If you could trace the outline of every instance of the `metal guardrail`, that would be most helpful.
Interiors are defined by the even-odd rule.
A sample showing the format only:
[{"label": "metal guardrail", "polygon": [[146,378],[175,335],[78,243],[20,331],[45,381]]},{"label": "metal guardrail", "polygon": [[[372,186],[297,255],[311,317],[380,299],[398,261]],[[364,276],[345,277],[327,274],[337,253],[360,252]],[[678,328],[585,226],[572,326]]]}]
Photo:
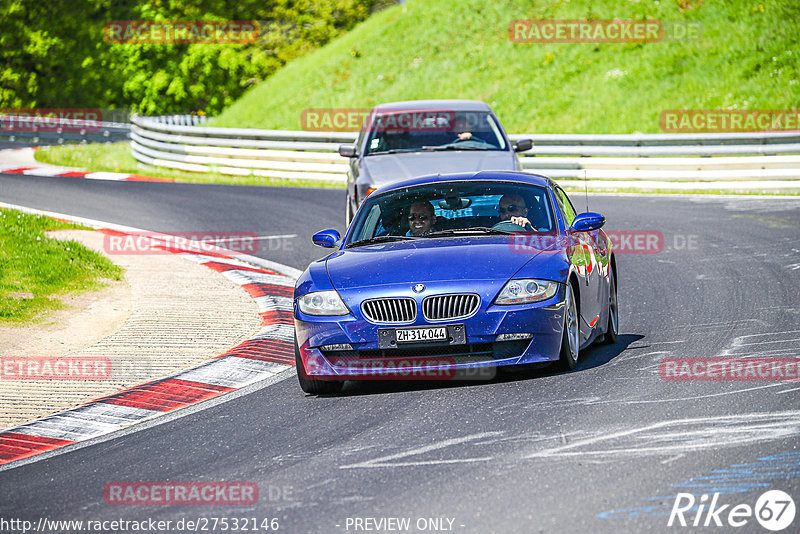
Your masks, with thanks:
[{"label": "metal guardrail", "polygon": [[636,146],[681,145],[726,145],[775,144],[800,143],[800,132],[788,131],[780,132],[744,132],[722,133],[695,133],[631,134],[512,134],[508,136],[513,140],[528,138],[535,142],[550,145],[592,146]]},{"label": "metal guardrail", "polygon": [[34,143],[59,144],[66,142],[117,142],[129,140],[130,124],[124,123],[89,121],[72,119],[54,118],[41,119],[23,115],[0,115],[0,138],[7,139],[12,142],[19,140],[26,140]]},{"label": "metal guardrail", "polygon": [[[755,132],[751,133],[588,135],[562,134],[510,134],[512,141],[530,137],[533,141],[533,149],[520,154],[523,170],[559,178],[597,178],[631,180],[640,179],[701,181],[733,180],[800,179],[800,132]],[[344,181],[349,163],[336,152],[340,143],[353,143],[357,134],[346,132],[315,132],[208,127],[204,117],[189,116],[145,117],[133,115],[130,135],[132,153],[137,160],[150,165],[200,172],[285,178]]]}]

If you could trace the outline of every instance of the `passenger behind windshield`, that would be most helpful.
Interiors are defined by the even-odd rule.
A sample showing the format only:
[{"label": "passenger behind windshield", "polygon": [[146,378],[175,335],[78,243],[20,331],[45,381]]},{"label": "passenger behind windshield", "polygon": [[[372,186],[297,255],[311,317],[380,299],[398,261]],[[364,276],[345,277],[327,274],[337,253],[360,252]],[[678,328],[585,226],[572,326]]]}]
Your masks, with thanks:
[{"label": "passenger behind windshield", "polygon": [[417,237],[426,235],[431,231],[431,227],[435,224],[436,218],[433,206],[428,201],[417,201],[412,204],[409,209],[408,219],[409,223],[409,232],[405,235]]}]

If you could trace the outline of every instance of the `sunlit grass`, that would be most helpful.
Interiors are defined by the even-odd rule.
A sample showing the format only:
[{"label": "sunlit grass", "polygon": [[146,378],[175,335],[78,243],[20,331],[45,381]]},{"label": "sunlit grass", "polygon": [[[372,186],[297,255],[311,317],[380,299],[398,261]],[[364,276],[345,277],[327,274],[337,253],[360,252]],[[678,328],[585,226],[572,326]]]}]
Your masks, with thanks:
[{"label": "sunlit grass", "polygon": [[[468,0],[412,0],[379,13],[324,47],[295,60],[258,85],[210,123],[215,126],[290,129],[299,129],[304,108],[368,108],[387,101],[441,98],[480,99],[490,104],[510,133],[660,133],[659,115],[666,109],[795,109],[800,101],[800,60],[797,45],[797,21],[800,17],[800,4],[793,0],[753,1],[745,0],[709,1],[543,0],[532,2]],[[515,43],[508,37],[509,23],[521,19],[658,19],[673,29],[664,41],[649,43]],[[698,32],[689,38],[676,33],[681,28]]]},{"label": "sunlit grass", "polygon": [[74,224],[62,222],[43,216],[2,209],[0,213],[0,322],[23,322],[34,318],[43,312],[63,307],[57,297],[66,293],[93,290],[103,287],[102,278],[118,280],[122,278],[123,270],[98,253],[87,248],[75,241],[64,241],[48,238],[43,232],[50,230],[82,227]]}]

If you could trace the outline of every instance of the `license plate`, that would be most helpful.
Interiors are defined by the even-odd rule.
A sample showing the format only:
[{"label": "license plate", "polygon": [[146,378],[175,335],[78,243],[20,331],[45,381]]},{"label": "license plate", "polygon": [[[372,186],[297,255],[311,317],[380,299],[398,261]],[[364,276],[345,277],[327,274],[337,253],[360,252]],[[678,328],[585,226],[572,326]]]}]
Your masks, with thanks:
[{"label": "license plate", "polygon": [[446,343],[450,345],[463,345],[467,343],[465,324],[454,324],[431,327],[382,328],[378,330],[378,344],[380,349],[396,349],[400,344],[425,343]]},{"label": "license plate", "polygon": [[396,329],[396,339],[398,343],[416,343],[432,341],[444,341],[448,339],[447,327],[441,327],[418,328],[400,329]]}]

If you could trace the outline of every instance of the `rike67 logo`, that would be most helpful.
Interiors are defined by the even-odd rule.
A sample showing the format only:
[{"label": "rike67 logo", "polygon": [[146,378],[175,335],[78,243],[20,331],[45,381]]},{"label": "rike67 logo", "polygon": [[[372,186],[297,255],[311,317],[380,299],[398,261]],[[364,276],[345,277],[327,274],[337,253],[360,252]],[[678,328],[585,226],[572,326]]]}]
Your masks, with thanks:
[{"label": "rike67 logo", "polygon": [[792,525],[796,512],[795,504],[791,496],[780,490],[768,490],[757,498],[754,507],[746,503],[734,504],[718,504],[720,493],[714,493],[712,497],[705,493],[698,497],[689,493],[677,493],[667,524],[668,528],[674,525],[698,527],[711,527],[709,526],[736,528],[749,524],[754,517],[761,527],[771,531],[781,531]]}]

